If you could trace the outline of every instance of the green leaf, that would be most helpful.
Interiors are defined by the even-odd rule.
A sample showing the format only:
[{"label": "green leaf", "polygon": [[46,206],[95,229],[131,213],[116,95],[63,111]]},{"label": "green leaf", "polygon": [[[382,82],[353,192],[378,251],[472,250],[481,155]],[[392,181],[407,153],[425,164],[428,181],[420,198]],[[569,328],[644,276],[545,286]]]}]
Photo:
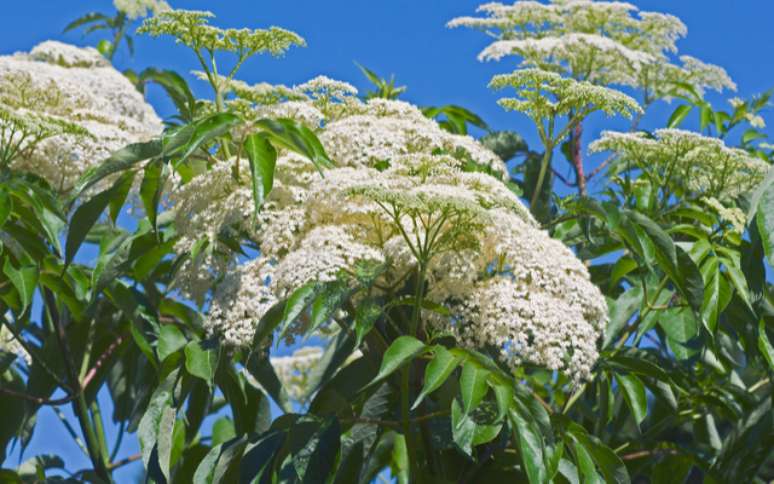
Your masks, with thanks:
[{"label": "green leaf", "polygon": [[174,325],[169,324],[161,326],[157,346],[157,353],[160,361],[163,361],[170,355],[185,347],[188,342],[183,333]]},{"label": "green leaf", "polygon": [[707,127],[713,120],[713,112],[711,108],[705,104],[700,109],[700,131],[704,131]]},{"label": "green leaf", "polygon": [[502,383],[490,378],[489,383],[492,387],[495,394],[498,410],[496,421],[500,421],[507,416],[513,402],[514,392],[510,383]]},{"label": "green leaf", "polygon": [[509,417],[512,427],[516,431],[518,439],[517,442],[522,462],[530,483],[544,483],[546,479],[543,454],[543,440],[538,430],[535,425],[528,421],[528,415],[524,414],[517,406],[509,410]]},{"label": "green leaf", "polygon": [[191,341],[185,347],[185,363],[186,369],[190,375],[203,379],[209,383],[207,384],[212,384],[217,367],[218,359],[218,350],[217,346],[205,341]]},{"label": "green leaf", "polygon": [[707,281],[701,314],[704,325],[711,334],[715,333],[719,316],[731,298],[731,291],[728,283],[719,270],[719,260],[715,257],[708,258],[700,270]]},{"label": "green leaf", "polygon": [[140,197],[143,203],[144,208],[152,227],[156,230],[157,226],[158,205],[160,201],[162,192],[167,174],[167,165],[160,160],[155,160],[146,165],[140,188]]},{"label": "green leaf", "polygon": [[286,412],[292,412],[292,407],[287,393],[277,375],[267,356],[259,351],[254,351],[250,356],[246,364],[246,368],[249,373],[256,381],[264,391],[270,395],[277,405]]},{"label": "green leaf", "polygon": [[307,383],[310,389],[309,395],[314,394],[334,376],[347,363],[347,359],[352,356],[355,349],[355,341],[350,332],[345,331],[341,331],[338,335],[334,336],[328,344],[318,364],[309,372]]},{"label": "green leaf", "polygon": [[656,259],[661,269],[666,273],[689,303],[696,311],[700,310],[704,299],[704,283],[699,269],[687,253],[673,242],[670,236],[655,222],[643,214],[628,209],[625,213],[645,232],[654,246]]},{"label": "green leaf", "polygon": [[753,309],[750,293],[745,276],[739,267],[737,261],[724,257],[718,258],[726,270],[725,273],[727,277],[736,290],[736,292],[749,308]]},{"label": "green leaf", "polygon": [[467,414],[479,405],[485,396],[488,390],[487,379],[489,375],[488,371],[469,361],[463,367],[460,382],[460,392],[462,397],[464,413]]},{"label": "green leaf", "polygon": [[212,440],[211,442],[213,446],[226,442],[236,437],[236,432],[233,420],[226,416],[218,418],[213,424],[212,429]]},{"label": "green leaf", "polygon": [[289,297],[285,303],[282,316],[279,322],[279,328],[278,343],[282,339],[292,323],[307,309],[321,291],[323,286],[317,283],[309,283],[295,290]]},{"label": "green leaf", "polygon": [[755,140],[762,139],[767,137],[765,134],[760,132],[755,129],[750,128],[745,131],[742,136],[741,141],[742,145],[746,145]]},{"label": "green leaf", "polygon": [[11,197],[6,190],[0,187],[0,228],[2,228],[5,223],[8,219],[13,209],[13,202]]},{"label": "green leaf", "polygon": [[355,63],[357,66],[370,82],[378,87],[382,87],[383,81],[376,73],[356,62]]},{"label": "green leaf", "polygon": [[22,305],[21,312],[24,312],[31,303],[38,280],[39,274],[37,267],[33,266],[25,266],[17,269],[10,263],[10,258],[6,258],[3,268],[3,272],[9,279],[19,296],[20,301]]},{"label": "green leaf", "polygon": [[573,422],[568,422],[568,428],[569,432],[573,439],[581,445],[588,451],[603,474],[605,483],[630,484],[630,479],[626,467],[618,456],[609,448],[600,442],[597,438],[592,436],[581,426]]},{"label": "green leaf", "polygon": [[694,310],[699,311],[703,303],[704,297],[704,283],[699,269],[688,253],[679,246],[676,246],[677,260],[677,272],[676,276],[679,282],[678,288]]},{"label": "green leaf", "polygon": [[63,33],[68,32],[86,24],[101,21],[109,22],[110,18],[103,14],[96,12],[92,12],[84,15],[78,18],[71,22],[64,28]]},{"label": "green leaf", "polygon": [[664,484],[684,484],[689,475],[693,465],[692,459],[686,456],[680,455],[668,455],[663,457],[660,461],[653,466],[650,476],[650,482]]},{"label": "green leaf", "polygon": [[323,146],[315,134],[308,127],[297,121],[290,119],[280,118],[282,119],[264,119],[258,120],[255,124],[256,127],[264,129],[274,145],[296,152],[305,156],[311,160],[319,170],[320,169],[333,166],[333,162],[328,157]]},{"label": "green leaf", "polygon": [[762,193],[758,202],[756,220],[757,226],[760,234],[763,247],[770,266],[774,268],[774,183],[771,183]]},{"label": "green leaf", "polygon": [[382,315],[382,308],[377,304],[369,300],[367,300],[360,303],[356,308],[355,321],[354,320],[356,337],[355,347],[359,347],[365,337],[371,330],[374,326],[376,322]]},{"label": "green leaf", "polygon": [[768,191],[774,184],[774,165],[768,171],[764,179],[753,192],[750,198],[750,204],[747,216],[747,221],[752,221],[760,206],[760,201],[764,193]]},{"label": "green leaf", "polygon": [[113,195],[109,203],[109,216],[115,225],[120,214],[120,211],[124,204],[133,185],[135,172],[131,171],[127,171],[126,173],[122,174],[119,180],[113,185]]},{"label": "green leaf", "polygon": [[381,381],[415,357],[422,353],[426,348],[426,344],[411,336],[405,335],[397,338],[389,347],[385,352],[378,374],[369,386]]},{"label": "green leaf", "polygon": [[640,379],[634,375],[618,374],[615,376],[623,391],[624,397],[638,425],[640,425],[647,415],[647,397],[644,385]]},{"label": "green leaf", "polygon": [[132,144],[112,153],[109,158],[99,165],[91,168],[86,171],[75,185],[70,195],[72,199],[76,198],[85,190],[89,188],[111,174],[124,170],[139,162],[158,156],[162,153],[162,141],[158,139],[146,142]]},{"label": "green leaf", "polygon": [[180,164],[188,158],[206,143],[218,137],[225,135],[233,128],[241,123],[241,119],[234,114],[228,113],[217,113],[195,122],[193,133],[182,154],[175,163]]},{"label": "green leaf", "polygon": [[65,253],[65,258],[66,266],[70,264],[84,240],[107,206],[112,198],[113,194],[113,189],[108,189],[98,194],[79,206],[71,218],[67,235]]},{"label": "green leaf", "polygon": [[172,407],[173,397],[173,391],[178,374],[177,370],[171,372],[158,388],[154,391],[147,408],[138,426],[138,436],[142,453],[143,463],[150,473],[157,469],[168,481],[173,430],[176,413],[176,409]]},{"label": "green leaf", "polygon": [[286,439],[286,433],[274,430],[262,436],[257,441],[249,443],[240,464],[240,482],[258,483],[271,482],[270,479],[271,470],[275,462],[275,456],[282,446]]},{"label": "green leaf", "polygon": [[333,281],[323,285],[321,291],[315,298],[311,306],[310,316],[310,320],[306,334],[311,335],[322,325],[330,320],[336,311],[345,301],[346,297],[350,292],[347,284],[339,281]]},{"label": "green leaf", "polygon": [[129,257],[135,236],[120,235],[103,248],[99,256],[95,267],[92,273],[92,300],[95,300],[101,291],[116,279],[121,273],[122,267]]},{"label": "green leaf", "polygon": [[476,446],[488,443],[495,439],[501,432],[503,426],[502,422],[497,424],[477,424],[473,435],[472,445]]},{"label": "green leaf", "polygon": [[561,475],[571,484],[580,484],[581,482],[578,475],[578,470],[574,464],[570,460],[566,458],[561,458],[558,466],[558,470]]},{"label": "green leaf", "polygon": [[140,79],[143,83],[154,82],[161,86],[173,101],[178,110],[181,118],[186,121],[192,121],[195,115],[196,101],[186,81],[178,74],[171,70],[158,70],[154,68],[147,68],[140,74]]},{"label": "green leaf", "polygon": [[464,452],[471,457],[472,454],[472,447],[476,429],[476,424],[470,416],[464,413],[456,398],[452,401],[451,414],[452,435],[454,443]]},{"label": "green leaf", "polygon": [[437,118],[442,115],[446,116],[446,122],[439,122],[442,128],[452,133],[457,134],[464,135],[468,134],[467,125],[468,123],[484,130],[489,130],[488,125],[477,115],[471,111],[463,107],[455,105],[445,105],[438,107],[427,107],[422,110],[424,115],[429,118],[438,120]]},{"label": "green leaf", "polygon": [[288,447],[291,457],[292,467],[297,477],[293,482],[306,483],[313,483],[326,482],[329,476],[334,469],[340,446],[341,431],[338,421],[334,416],[323,420],[309,416],[301,416],[293,425],[288,434]]},{"label": "green leaf", "polygon": [[630,288],[619,296],[617,300],[612,300],[608,298],[608,305],[609,321],[605,329],[602,347],[604,348],[610,345],[629,321],[642,304],[642,288],[639,284]]},{"label": "green leaf", "polygon": [[574,447],[576,458],[584,483],[595,484],[603,484],[604,482],[601,477],[597,472],[594,462],[590,454],[583,445],[576,441],[574,443]]},{"label": "green leaf", "polygon": [[440,387],[447,379],[459,364],[460,360],[456,357],[443,346],[437,345],[432,348],[433,358],[427,366],[425,370],[424,384],[421,392],[410,409],[415,410],[426,396]]},{"label": "green leaf", "polygon": [[227,442],[216,446],[211,449],[201,462],[197,468],[193,480],[194,484],[209,484],[225,482],[236,482],[240,471],[239,466],[247,441],[245,437],[238,437]]},{"label": "green leaf", "polygon": [[335,480],[333,484],[348,484],[358,482],[364,462],[364,445],[363,441],[359,441],[352,446],[345,456],[344,455],[337,471]]},{"label": "green leaf", "polygon": [[658,320],[659,325],[671,340],[681,343],[686,343],[699,334],[699,330],[696,319],[691,311],[684,307],[679,308],[670,308],[662,311]]},{"label": "green leaf", "polygon": [[277,152],[264,134],[259,133],[255,133],[248,136],[244,143],[244,148],[249,160],[252,179],[252,185],[255,208],[256,216],[273,186],[274,172],[277,156]]},{"label": "green leaf", "polygon": [[758,347],[761,353],[764,357],[768,364],[770,369],[774,370],[774,348],[771,343],[769,339],[766,331],[766,327],[763,319],[761,319],[759,323],[758,334]]},{"label": "green leaf", "polygon": [[679,105],[673,112],[670,117],[668,121],[668,128],[675,128],[679,126],[684,120],[694,107],[690,105]]},{"label": "green leaf", "polygon": [[193,479],[193,484],[211,484],[213,481],[213,475],[221,453],[222,452],[223,444],[213,446],[199,464],[195,472]]}]

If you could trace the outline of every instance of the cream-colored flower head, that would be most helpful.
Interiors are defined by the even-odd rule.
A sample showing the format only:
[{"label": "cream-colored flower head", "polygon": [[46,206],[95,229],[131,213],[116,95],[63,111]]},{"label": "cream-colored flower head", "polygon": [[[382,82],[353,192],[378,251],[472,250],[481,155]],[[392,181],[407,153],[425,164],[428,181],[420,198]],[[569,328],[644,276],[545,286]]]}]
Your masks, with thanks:
[{"label": "cream-colored flower head", "polygon": [[167,2],[163,0],[114,0],[113,2],[116,9],[125,14],[131,20],[147,17],[149,14],[154,15],[164,11],[170,10],[171,8]]},{"label": "cream-colored flower head", "polygon": [[18,341],[14,335],[5,325],[10,323],[5,322],[0,328],[0,352],[4,352],[9,353],[22,360],[29,366],[32,362],[31,357],[22,344]]},{"label": "cream-colored flower head", "polygon": [[211,52],[219,51],[238,52],[242,55],[250,56],[259,53],[268,53],[275,56],[283,55],[291,46],[305,46],[305,40],[297,34],[278,27],[271,27],[267,29],[222,29],[209,24],[209,20],[215,16],[210,12],[176,9],[162,11],[145,20],[137,32],[157,37],[163,35],[169,35],[175,38],[177,42],[196,50],[205,49]]},{"label": "cream-colored flower head", "polygon": [[[397,101],[373,100],[366,103],[349,98],[345,85],[324,80],[327,86],[338,86],[343,94],[327,101],[332,115],[314,129],[336,166],[319,174],[310,162],[297,154],[279,153],[273,189],[257,217],[253,216],[250,182],[245,166],[235,175],[235,159],[219,161],[210,170],[175,188],[170,199],[178,212],[179,252],[202,252],[202,236],[210,252],[183,270],[211,281],[216,287],[205,326],[234,346],[252,345],[255,325],[271,306],[307,284],[343,284],[350,289],[353,304],[362,298],[355,283],[367,269],[379,267],[370,295],[378,298],[402,289],[420,265],[426,266],[427,298],[447,311],[423,314],[427,332],[453,335],[461,345],[472,348],[497,348],[503,361],[515,368],[527,364],[565,371],[578,381],[588,376],[597,357],[596,343],[607,320],[604,298],[590,281],[586,269],[572,252],[539,228],[527,209],[505,183],[507,170],[497,157],[471,138],[448,134],[413,105]],[[228,235],[246,237],[259,253],[250,263],[240,263],[217,243],[218,236]],[[289,330],[289,341],[307,326],[303,317]]]},{"label": "cream-colored flower head", "polygon": [[765,161],[751,156],[745,151],[727,147],[721,139],[704,136],[698,133],[676,129],[657,129],[652,137],[639,133],[603,132],[601,138],[590,145],[590,152],[610,151],[615,153],[620,160],[634,163],[660,186],[668,187],[671,192],[696,197],[712,197],[725,202],[750,191],[763,179],[769,167]]},{"label": "cream-colored flower head", "polygon": [[3,126],[1,144],[20,147],[10,165],[14,168],[34,173],[47,180],[56,190],[68,190],[85,170],[100,163],[114,151],[134,142],[145,141],[161,132],[162,126],[160,119],[126,77],[116,70],[93,48],[81,48],[48,40],[27,53],[0,57],[0,122]]},{"label": "cream-colored flower head", "polygon": [[736,87],[723,69],[687,56],[680,57],[681,66],[669,58],[677,51],[676,42],[687,34],[687,28],[677,17],[661,13],[640,11],[633,4],[616,1],[568,0],[553,0],[547,3],[529,0],[518,0],[510,5],[494,2],[481,5],[478,9],[482,17],[457,17],[448,23],[448,27],[467,27],[483,30],[496,39],[478,55],[480,60],[499,60],[506,56],[518,56],[525,67],[537,67],[596,84],[621,84],[644,89],[648,100],[672,97],[675,79],[690,84],[699,92],[707,88],[721,90]]},{"label": "cream-colored flower head", "polygon": [[505,109],[524,112],[537,122],[541,123],[546,119],[567,115],[571,112],[587,114],[593,111],[602,111],[609,115],[620,114],[630,118],[633,113],[641,113],[642,109],[634,99],[619,91],[609,88],[595,85],[588,82],[565,78],[556,73],[534,68],[516,70],[512,73],[494,76],[488,87],[502,89],[508,87],[515,89],[518,97],[501,99],[497,102]]}]

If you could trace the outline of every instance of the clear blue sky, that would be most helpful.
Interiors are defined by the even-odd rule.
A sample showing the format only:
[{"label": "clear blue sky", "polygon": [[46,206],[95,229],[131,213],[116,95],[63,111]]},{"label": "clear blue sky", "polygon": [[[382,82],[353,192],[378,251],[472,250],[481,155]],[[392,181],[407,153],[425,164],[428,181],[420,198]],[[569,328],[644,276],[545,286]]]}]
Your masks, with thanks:
[{"label": "clear blue sky", "polygon": [[[476,56],[489,40],[476,31],[445,28],[445,23],[455,16],[472,14],[480,2],[475,0],[403,0],[381,1],[329,0],[290,0],[278,1],[256,0],[168,0],[178,8],[212,10],[217,16],[216,25],[228,27],[261,27],[276,25],[293,30],[305,37],[309,47],[291,50],[284,59],[263,58],[250,61],[241,72],[241,79],[251,82],[263,81],[296,84],[320,74],[349,81],[364,90],[368,85],[354,65],[354,60],[385,76],[394,73],[399,83],[408,85],[406,99],[421,105],[459,104],[475,111],[496,129],[514,129],[523,131],[528,140],[535,140],[528,123],[520,115],[503,113],[495,103],[497,96],[487,90],[486,85],[492,75],[512,70],[515,59],[494,63],[478,63]],[[681,52],[725,67],[739,86],[738,95],[745,97],[774,87],[774,38],[771,21],[774,16],[774,2],[767,0],[629,0],[642,9],[668,12],[677,15],[688,25],[689,35],[679,43]],[[114,12],[110,0],[4,0],[0,9],[0,54],[28,50],[38,42],[52,38],[83,45],[93,45],[100,38],[98,34],[84,39],[77,33],[62,35],[62,29],[71,20],[89,11]],[[168,38],[155,39],[138,38],[136,57],[131,60],[123,49],[116,59],[118,67],[139,69],[149,66],[169,68],[185,73],[197,67],[191,53]],[[73,446],[52,413],[45,411],[26,457],[45,451],[58,452],[76,468],[88,464]],[[586,129],[586,142],[592,140],[601,128],[622,128],[624,124],[594,119]],[[673,107],[662,107],[654,110],[646,120],[644,127],[663,125]],[[139,470],[134,466],[117,475],[119,482],[131,481]],[[130,438],[121,455],[136,451],[137,444]],[[711,95],[710,100],[719,105],[724,101]],[[6,465],[16,465],[17,454]],[[203,88],[197,80],[194,85]]]}]

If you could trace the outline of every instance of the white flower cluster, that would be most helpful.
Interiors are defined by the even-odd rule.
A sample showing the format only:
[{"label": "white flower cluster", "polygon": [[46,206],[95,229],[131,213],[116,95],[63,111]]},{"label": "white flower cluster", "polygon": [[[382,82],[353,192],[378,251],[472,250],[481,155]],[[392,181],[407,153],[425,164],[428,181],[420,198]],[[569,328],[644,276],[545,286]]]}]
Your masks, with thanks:
[{"label": "white flower cluster", "polygon": [[[303,406],[313,398],[313,380],[315,373],[319,371],[319,365],[324,354],[324,349],[319,346],[303,346],[293,351],[292,355],[274,357],[270,357],[270,363],[273,367],[278,378],[290,399]],[[355,350],[345,361],[344,366],[363,356],[359,350]]]},{"label": "white flower cluster", "polygon": [[323,348],[316,346],[305,346],[294,351],[292,355],[277,357],[271,357],[270,362],[274,369],[283,387],[291,399],[302,404],[311,396],[310,379],[312,373],[319,363],[323,355]]},{"label": "white flower cluster", "polygon": [[5,325],[6,323],[0,326],[0,351],[9,353],[25,361],[29,366],[32,362],[31,357],[22,345]]},{"label": "white flower cluster", "polygon": [[670,82],[676,79],[687,82],[701,92],[704,88],[722,89],[735,87],[724,70],[687,56],[681,58],[682,66],[675,65],[669,56],[677,51],[676,41],[687,34],[686,26],[675,16],[653,12],[640,12],[633,4],[615,1],[573,0],[551,0],[548,4],[530,0],[517,0],[511,6],[495,2],[481,5],[478,9],[485,17],[458,17],[449,22],[448,27],[470,27],[486,31],[497,39],[480,53],[479,60],[499,60],[504,56],[515,55],[523,59],[523,64],[559,72],[579,80],[585,80],[598,84],[620,84],[643,88],[651,98],[669,97],[674,87]]},{"label": "white flower cluster", "polygon": [[[110,66],[96,50],[91,48],[80,48],[49,40],[37,46],[28,54],[17,54],[0,57],[0,110],[9,112],[16,117],[43,120],[69,127],[29,145],[12,163],[13,168],[32,172],[44,178],[57,190],[68,190],[85,170],[100,163],[114,151],[130,143],[146,140],[162,131],[161,121],[132,84],[119,72]],[[0,141],[9,145],[17,140],[18,134]]]},{"label": "white flower cluster", "polygon": [[718,199],[711,197],[706,197],[701,200],[704,204],[715,212],[723,222],[730,224],[732,232],[741,235],[744,233],[747,223],[747,216],[739,207],[725,207]]},{"label": "white flower cluster", "polygon": [[564,78],[559,74],[534,68],[515,70],[512,74],[495,75],[489,85],[490,88],[501,89],[509,86],[517,90],[518,98],[502,98],[498,102],[504,109],[524,112],[541,125],[544,120],[575,112],[584,116],[592,111],[600,110],[609,115],[620,114],[630,118],[633,113],[641,113],[642,109],[635,100],[622,92],[585,81],[580,82],[570,78]]},{"label": "white flower cluster", "polygon": [[155,16],[146,19],[136,32],[156,37],[163,35],[169,35],[175,38],[177,42],[181,43],[197,51],[204,49],[212,54],[216,51],[225,51],[238,53],[243,59],[257,53],[268,53],[275,56],[283,55],[291,46],[305,46],[305,40],[297,34],[278,27],[271,27],[267,29],[222,29],[209,24],[209,20],[215,15],[208,11],[199,11],[174,9],[156,12]]},{"label": "white flower cluster", "polygon": [[691,85],[697,93],[703,96],[706,89],[712,89],[721,93],[725,89],[736,91],[737,87],[726,71],[722,67],[704,62],[690,56],[684,55],[679,57],[681,65],[663,62],[647,64],[640,72],[640,82],[650,99],[663,99],[670,102],[676,92],[680,92],[680,84],[686,84]]},{"label": "white flower cluster", "polygon": [[[587,377],[597,357],[596,342],[607,321],[605,299],[590,281],[585,267],[570,250],[541,230],[515,194],[500,180],[507,171],[501,160],[470,138],[448,134],[409,103],[376,99],[363,103],[345,93],[346,101],[329,102],[337,117],[325,120],[316,132],[336,166],[320,175],[309,161],[296,154],[281,153],[276,165],[274,187],[257,217],[253,217],[249,180],[243,160],[237,174],[236,159],[220,161],[210,170],[174,188],[170,199],[177,213],[181,239],[176,248],[179,253],[200,251],[202,235],[213,257],[225,257],[218,263],[189,264],[185,269],[217,283],[206,327],[236,346],[251,345],[255,326],[271,305],[306,284],[336,281],[357,290],[354,282],[366,267],[381,267],[370,294],[385,297],[399,290],[423,267],[427,282],[427,299],[447,308],[445,315],[422,311],[426,331],[452,333],[463,346],[495,348],[510,365],[532,364],[565,371],[577,380]],[[235,259],[216,249],[218,235],[239,234],[254,244],[259,253],[255,260],[235,266]],[[473,168],[484,167],[486,174]]]},{"label": "white flower cluster", "polygon": [[241,346],[251,343],[255,329],[255,321],[256,315],[264,315],[278,300],[269,288],[268,283],[273,271],[266,259],[260,258],[239,266],[233,270],[229,271],[224,279],[218,284],[209,312],[210,321],[229,322],[218,327],[221,336],[228,345]]},{"label": "white flower cluster", "polygon": [[605,83],[615,81],[630,85],[634,80],[621,77],[638,71],[645,65],[653,62],[654,58],[651,54],[629,48],[622,44],[602,35],[582,33],[570,33],[559,37],[548,37],[505,40],[496,41],[482,51],[478,56],[479,60],[498,60],[509,55],[517,55],[525,59],[534,59],[525,63],[547,69],[558,64],[567,63],[569,73],[582,72],[584,68],[588,70],[593,56],[593,66],[592,75],[586,76],[585,79]]},{"label": "white flower cluster", "polygon": [[591,152],[612,151],[622,160],[634,163],[647,174],[656,185],[669,188],[673,193],[698,195],[716,198],[721,201],[726,201],[748,192],[760,183],[770,166],[765,161],[749,155],[746,151],[728,147],[718,138],[707,137],[695,132],[676,129],[661,129],[655,131],[653,138],[643,133],[602,132],[602,137],[589,146]]},{"label": "white flower cluster", "polygon": [[[300,122],[313,129],[320,128],[324,121],[331,121],[341,115],[351,114],[351,111],[360,107],[356,88],[348,83],[331,79],[325,76],[318,76],[292,88],[284,85],[273,85],[264,82],[252,85],[236,79],[230,79],[222,76],[215,80],[224,93],[233,93],[235,97],[226,101],[228,108],[237,112],[246,120],[254,120],[264,118],[291,118]],[[200,71],[193,71],[194,75],[200,79],[209,81],[206,74]]]},{"label": "white flower cluster", "polygon": [[114,5],[117,10],[124,13],[128,18],[132,20],[146,17],[150,14],[156,14],[160,12],[167,11],[171,8],[167,2],[163,0],[113,0]]}]

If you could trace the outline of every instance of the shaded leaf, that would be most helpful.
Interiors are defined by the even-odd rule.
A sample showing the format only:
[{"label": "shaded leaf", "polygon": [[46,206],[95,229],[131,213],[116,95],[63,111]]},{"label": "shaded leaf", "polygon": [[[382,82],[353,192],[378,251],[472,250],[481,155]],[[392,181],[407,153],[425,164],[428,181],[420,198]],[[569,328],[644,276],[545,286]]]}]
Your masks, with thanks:
[{"label": "shaded leaf", "polygon": [[271,190],[273,186],[274,172],[277,156],[277,152],[265,135],[259,133],[255,133],[248,136],[244,143],[244,149],[247,154],[250,166],[252,183],[253,196],[255,208],[255,214],[257,214]]}]

